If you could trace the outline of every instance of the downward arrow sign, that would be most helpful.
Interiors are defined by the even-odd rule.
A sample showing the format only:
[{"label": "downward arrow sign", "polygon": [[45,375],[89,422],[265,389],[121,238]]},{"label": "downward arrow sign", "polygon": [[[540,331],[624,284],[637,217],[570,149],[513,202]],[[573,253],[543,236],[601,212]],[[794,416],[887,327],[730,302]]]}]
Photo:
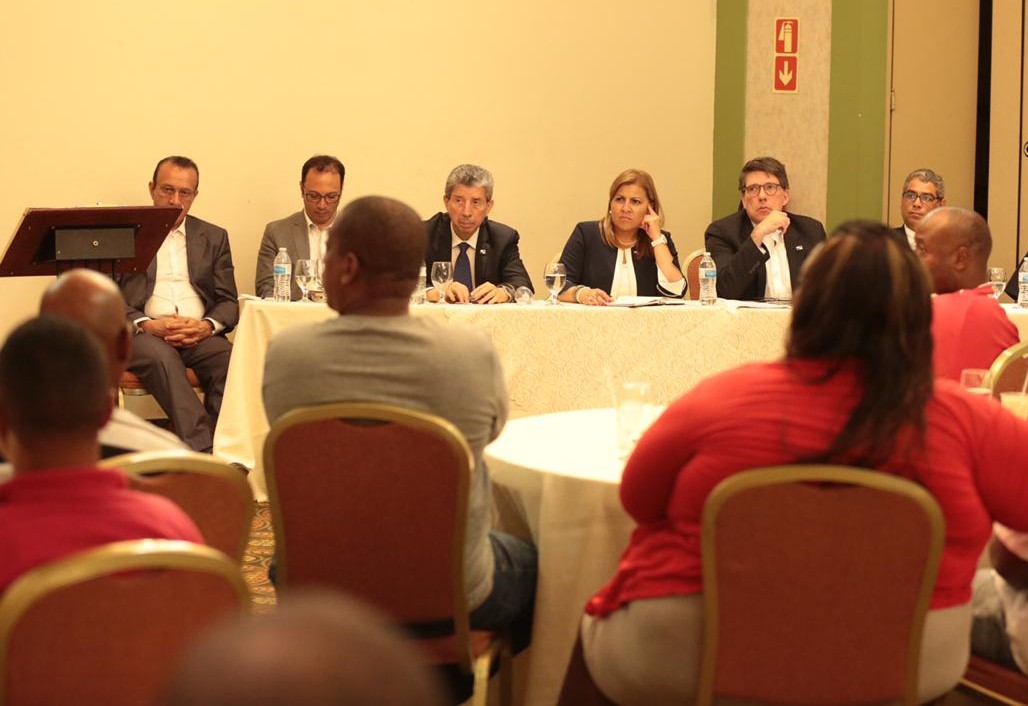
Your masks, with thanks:
[{"label": "downward arrow sign", "polygon": [[789,66],[785,65],[778,73],[778,77],[780,81],[784,86],[788,86],[792,82],[793,74]]}]

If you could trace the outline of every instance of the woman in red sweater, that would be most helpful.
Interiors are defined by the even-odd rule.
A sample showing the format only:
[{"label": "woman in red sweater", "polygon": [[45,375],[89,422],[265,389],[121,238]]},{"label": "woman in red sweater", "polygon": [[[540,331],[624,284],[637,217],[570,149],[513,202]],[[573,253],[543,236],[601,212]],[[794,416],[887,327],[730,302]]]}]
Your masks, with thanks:
[{"label": "woman in red sweater", "polygon": [[920,676],[922,701],[951,690],[963,673],[969,648],[971,580],[994,519],[1021,531],[1028,530],[1028,423],[1014,417],[993,400],[969,395],[949,380],[932,380],[931,279],[913,251],[897,244],[886,225],[855,221],[843,224],[807,263],[796,297],[784,360],[751,364],[708,378],[674,403],[644,435],[626,465],[621,486],[621,501],[638,525],[611,581],[589,601],[582,627],[583,648],[591,674],[602,691],[619,704],[687,703],[695,690],[701,651],[703,586],[700,553],[700,519],[705,498],[723,478],[752,468],[801,462],[834,463],[869,468],[910,478],[930,490],[942,506],[946,525],[943,558],[924,632]]}]

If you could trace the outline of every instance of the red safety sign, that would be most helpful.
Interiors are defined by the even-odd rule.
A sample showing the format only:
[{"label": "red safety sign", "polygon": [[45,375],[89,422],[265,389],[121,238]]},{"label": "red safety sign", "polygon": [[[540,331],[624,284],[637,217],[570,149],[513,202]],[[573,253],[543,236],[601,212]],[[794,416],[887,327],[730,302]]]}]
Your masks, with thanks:
[{"label": "red safety sign", "polygon": [[798,53],[799,23],[798,18],[775,18],[775,55],[794,55]]},{"label": "red safety sign", "polygon": [[797,90],[797,57],[793,56],[776,56],[774,63],[774,92],[785,93],[795,93]]},{"label": "red safety sign", "polygon": [[774,43],[773,92],[780,93],[796,93],[798,85],[798,52],[799,18],[775,18],[774,23]]}]

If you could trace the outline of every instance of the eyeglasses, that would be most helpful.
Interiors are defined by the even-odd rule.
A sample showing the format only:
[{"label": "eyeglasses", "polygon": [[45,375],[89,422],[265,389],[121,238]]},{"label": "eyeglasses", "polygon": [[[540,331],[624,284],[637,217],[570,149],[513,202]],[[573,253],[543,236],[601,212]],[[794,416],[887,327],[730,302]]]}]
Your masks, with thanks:
[{"label": "eyeglasses", "polygon": [[165,184],[158,186],[158,190],[164,195],[169,198],[173,197],[177,194],[182,200],[189,200],[195,197],[197,191],[190,189],[178,189],[170,185]]},{"label": "eyeglasses", "polygon": [[765,184],[754,184],[748,185],[740,190],[747,196],[752,197],[758,196],[762,189],[767,196],[774,196],[783,187],[777,183],[767,183]]},{"label": "eyeglasses", "polygon": [[338,202],[342,192],[336,192],[327,194],[323,194],[313,191],[307,191],[303,193],[303,197],[306,202],[313,204],[323,201],[328,204],[334,204]]},{"label": "eyeglasses", "polygon": [[913,203],[919,199],[925,206],[930,206],[936,202],[941,200],[941,197],[930,193],[919,193],[910,190],[903,192],[902,197],[907,202]]}]

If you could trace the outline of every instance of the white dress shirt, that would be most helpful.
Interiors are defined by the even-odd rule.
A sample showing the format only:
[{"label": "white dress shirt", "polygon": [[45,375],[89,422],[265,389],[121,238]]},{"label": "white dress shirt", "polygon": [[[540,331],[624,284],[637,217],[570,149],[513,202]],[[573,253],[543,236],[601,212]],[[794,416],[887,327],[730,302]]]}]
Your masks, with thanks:
[{"label": "white dress shirt", "polygon": [[189,279],[186,239],[185,219],[181,224],[170,232],[160,247],[156,255],[157,265],[153,292],[143,307],[146,317],[141,317],[133,322],[137,328],[142,321],[178,315],[199,320],[204,319],[211,322],[215,334],[225,328],[223,324],[208,317],[204,318],[205,306],[202,298]]},{"label": "white dress shirt", "polygon": [[304,211],[308,231],[309,259],[319,259],[324,260],[327,248],[328,228],[323,229],[317,226]]},{"label": "white dress shirt", "polygon": [[780,230],[776,230],[764,237],[762,243],[763,249],[771,255],[765,264],[766,270],[766,277],[765,298],[775,300],[790,300],[792,295],[790,270],[784,238],[784,233]]}]

